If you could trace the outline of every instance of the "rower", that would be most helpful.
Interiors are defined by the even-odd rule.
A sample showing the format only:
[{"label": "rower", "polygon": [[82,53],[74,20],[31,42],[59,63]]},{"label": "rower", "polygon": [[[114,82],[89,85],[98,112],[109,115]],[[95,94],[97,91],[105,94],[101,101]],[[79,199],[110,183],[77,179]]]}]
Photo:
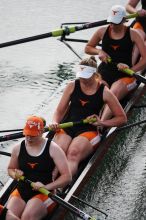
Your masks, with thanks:
[{"label": "rower", "polygon": [[[135,72],[143,70],[146,66],[146,47],[142,38],[139,33],[135,30],[125,25],[126,19],[126,11],[124,7],[120,5],[116,5],[111,8],[110,13],[107,20],[110,24],[108,26],[100,27],[94,34],[87,44],[85,48],[85,52],[89,54],[97,55],[101,61],[101,65],[100,63],[98,70],[101,75],[103,80],[107,82],[109,86],[111,91],[115,94],[118,99],[119,100],[123,99],[126,95],[130,93],[137,85],[136,79],[131,76],[127,76],[127,74],[122,72],[123,69],[128,68],[132,69]],[[136,64],[132,65],[132,56],[134,44],[136,45],[139,50],[141,58]],[[102,120],[109,119],[112,115],[111,111],[107,105],[106,106],[102,115]],[[97,47],[100,41],[102,41],[102,48]],[[110,57],[113,61],[108,63]]]},{"label": "rower", "polygon": [[[18,182],[18,186],[16,188],[11,194],[7,204],[7,208],[13,212],[18,218],[37,220],[41,219],[53,210],[56,205],[56,203],[46,196],[37,191],[39,188],[43,187],[51,191],[55,190],[59,187],[63,187],[71,181],[71,176],[67,161],[65,154],[59,146],[54,142],[42,136],[44,129],[45,124],[43,118],[36,116],[30,116],[27,120],[25,126],[23,130],[23,134],[25,135],[25,140],[15,146],[13,149],[10,161],[8,167],[8,172],[10,176],[14,179],[18,180],[23,174],[33,182],[33,190],[30,185],[25,183],[21,181]],[[58,168],[60,175],[54,182],[52,179],[52,172],[55,166]]]},{"label": "rower", "polygon": [[[100,134],[96,126],[102,126],[106,127],[119,126],[126,122],[127,119],[123,109],[117,99],[100,78],[100,76],[97,71],[97,64],[95,58],[92,56],[81,61],[78,67],[78,70],[76,75],[77,79],[74,81],[69,82],[64,91],[60,101],[54,113],[53,118],[53,122],[49,127],[57,131],[54,138],[54,142],[56,143],[63,149],[67,156],[69,166],[71,170],[72,175],[75,175],[77,172],[79,163],[86,158],[93,152],[100,141]],[[70,121],[79,121],[89,116],[91,117],[96,117],[97,121],[95,124],[88,124],[65,129],[58,129],[59,123]],[[102,110],[105,103],[109,106],[113,114],[113,118],[109,120],[100,120],[100,114]]]}]

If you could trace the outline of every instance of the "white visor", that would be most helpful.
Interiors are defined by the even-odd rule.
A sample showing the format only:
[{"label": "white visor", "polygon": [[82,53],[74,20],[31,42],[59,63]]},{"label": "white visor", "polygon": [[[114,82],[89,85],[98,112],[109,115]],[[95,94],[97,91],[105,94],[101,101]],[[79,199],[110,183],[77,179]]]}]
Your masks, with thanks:
[{"label": "white visor", "polygon": [[96,68],[84,65],[79,65],[79,70],[76,75],[77,78],[83,78],[87,79],[91,77],[92,77],[93,74],[96,73],[97,69]]}]

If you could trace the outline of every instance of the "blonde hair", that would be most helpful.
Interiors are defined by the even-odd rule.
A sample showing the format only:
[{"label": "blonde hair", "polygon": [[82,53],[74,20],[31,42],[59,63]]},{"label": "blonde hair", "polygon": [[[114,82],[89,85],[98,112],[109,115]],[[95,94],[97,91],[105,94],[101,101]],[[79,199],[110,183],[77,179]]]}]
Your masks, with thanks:
[{"label": "blonde hair", "polygon": [[97,64],[96,60],[94,56],[90,56],[92,57],[86,58],[80,61],[80,65],[84,65],[96,68],[97,70]]},{"label": "blonde hair", "polygon": [[95,74],[96,78],[102,80],[102,78],[100,74],[98,72],[98,67],[97,62],[95,58],[95,56],[91,56],[87,58],[86,58],[82,60],[81,60],[79,64],[82,65],[88,66],[96,68],[96,73]]}]

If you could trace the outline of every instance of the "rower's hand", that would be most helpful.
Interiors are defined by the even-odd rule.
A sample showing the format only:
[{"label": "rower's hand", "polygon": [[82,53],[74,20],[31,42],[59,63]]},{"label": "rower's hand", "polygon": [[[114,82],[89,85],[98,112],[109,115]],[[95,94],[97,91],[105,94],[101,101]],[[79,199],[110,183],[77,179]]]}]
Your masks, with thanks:
[{"label": "rower's hand", "polygon": [[14,178],[15,180],[19,180],[22,175],[23,177],[24,173],[22,170],[18,169],[14,169]]},{"label": "rower's hand", "polygon": [[140,10],[137,11],[137,12],[140,18],[141,17],[145,17],[146,15],[146,10],[142,9]]},{"label": "rower's hand", "polygon": [[59,129],[59,124],[55,122],[53,123],[48,125],[48,126],[51,130],[55,131]]},{"label": "rower's hand", "polygon": [[96,118],[96,122],[90,122],[88,123],[98,127],[99,125],[99,127],[103,125],[102,124],[100,117],[95,114],[94,115],[88,116],[87,119],[89,119],[89,120],[93,118]]},{"label": "rower's hand", "polygon": [[109,55],[101,49],[98,54],[99,59],[103,62],[108,63],[108,61]]},{"label": "rower's hand", "polygon": [[122,63],[118,63],[117,66],[118,70],[121,70],[129,68],[130,67],[126,64]]},{"label": "rower's hand", "polygon": [[33,190],[37,191],[41,188],[43,187],[44,189],[45,185],[43,183],[39,182],[33,182],[32,184]]}]

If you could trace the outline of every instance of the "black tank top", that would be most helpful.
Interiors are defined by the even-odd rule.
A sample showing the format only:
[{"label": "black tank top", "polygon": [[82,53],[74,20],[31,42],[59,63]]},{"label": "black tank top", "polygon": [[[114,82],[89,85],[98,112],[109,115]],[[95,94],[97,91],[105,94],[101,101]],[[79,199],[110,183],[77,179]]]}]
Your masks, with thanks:
[{"label": "black tank top", "polygon": [[[130,68],[132,65],[132,57],[133,43],[131,39],[130,33],[130,29],[131,28],[127,27],[124,37],[120,39],[116,39],[116,40],[111,38],[109,33],[110,29],[110,26],[108,26],[106,31],[103,37],[102,44],[102,48],[111,58],[113,63],[124,63],[128,65]],[[99,71],[102,76],[103,80],[105,80],[111,87],[111,84],[121,78],[126,77],[128,75],[122,72],[117,69],[116,65],[111,64],[102,62],[99,66]]]},{"label": "black tank top", "polygon": [[[44,183],[42,184],[47,184],[51,182],[52,182],[52,172],[55,166],[54,162],[49,153],[50,144],[51,140],[49,139],[48,139],[45,147],[42,153],[38,156],[32,156],[28,154],[26,148],[25,144],[25,140],[21,142],[20,150],[18,158],[19,167],[24,173],[25,177],[34,182],[38,181]],[[36,194],[38,194],[38,192],[32,190],[32,189],[29,184],[24,183],[20,181],[18,185],[18,190],[22,198],[26,201]]]},{"label": "black tank top", "polygon": [[[146,17],[138,17],[137,16],[136,21],[140,22],[140,23],[142,26],[146,34]],[[146,11],[146,0],[141,0],[142,9],[145,9]]]},{"label": "black tank top", "polygon": [[[84,119],[88,116],[95,114],[99,115],[99,113],[102,108],[104,103],[103,98],[103,92],[104,86],[105,85],[101,84],[96,92],[92,95],[86,95],[81,89],[80,82],[79,80],[75,80],[75,87],[73,93],[71,94],[70,101],[70,107],[68,112],[66,116],[64,121],[78,121]],[[98,84],[97,85],[98,87]]]}]

